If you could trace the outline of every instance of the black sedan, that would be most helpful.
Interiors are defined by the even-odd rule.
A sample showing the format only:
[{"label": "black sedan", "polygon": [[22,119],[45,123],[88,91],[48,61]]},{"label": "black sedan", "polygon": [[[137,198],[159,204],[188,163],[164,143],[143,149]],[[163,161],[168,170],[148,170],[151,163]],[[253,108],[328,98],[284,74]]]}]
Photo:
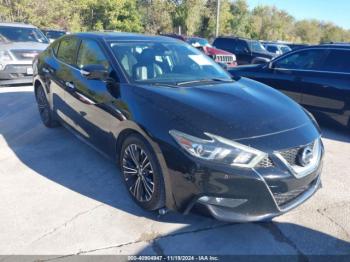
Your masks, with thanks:
[{"label": "black sedan", "polygon": [[321,45],[304,48],[294,51],[279,57],[268,63],[262,65],[242,66],[229,71],[234,76],[243,76],[253,79],[280,90],[310,111],[317,117],[327,120],[335,121],[350,128],[350,45]]},{"label": "black sedan", "polygon": [[302,203],[316,192],[319,187],[322,166],[323,148],[317,125],[307,112],[291,99],[272,89],[249,79],[241,78],[233,80],[220,66],[191,46],[178,40],[160,36],[156,37],[122,33],[81,33],[62,37],[50,45],[34,62],[34,87],[41,119],[48,128],[61,124],[71,130],[90,145],[116,162],[131,197],[144,209],[164,211],[168,209],[189,212],[194,205],[204,206],[218,219],[233,221],[250,221],[263,220],[282,214]]}]

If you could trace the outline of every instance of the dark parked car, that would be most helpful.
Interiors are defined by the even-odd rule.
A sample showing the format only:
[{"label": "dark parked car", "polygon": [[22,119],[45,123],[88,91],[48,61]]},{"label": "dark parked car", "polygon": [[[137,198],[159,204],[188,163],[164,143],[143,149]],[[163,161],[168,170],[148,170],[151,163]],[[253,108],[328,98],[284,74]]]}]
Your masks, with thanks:
[{"label": "dark parked car", "polygon": [[267,51],[259,41],[255,40],[248,39],[236,37],[219,37],[214,40],[213,45],[215,47],[235,54],[236,56],[238,65],[253,64],[258,64],[265,63],[271,60],[276,55]]},{"label": "dark parked car", "polygon": [[330,118],[345,126],[350,126],[350,45],[320,45],[297,50],[279,57],[267,64],[254,66],[244,66],[230,71],[230,73],[236,76],[242,76],[250,78],[266,84],[279,90],[285,93],[317,116]]},{"label": "dark parked car", "polygon": [[133,199],[146,210],[177,210],[187,213],[196,204],[203,205],[218,219],[233,221],[252,221],[268,219],[286,212],[302,203],[314,194],[319,187],[322,164],[323,148],[318,128],[311,116],[295,102],[271,88],[246,78],[232,79],[229,74],[208,57],[189,45],[170,38],[118,33],[81,33],[65,36],[51,44],[34,62],[35,93],[41,118],[46,127],[52,127],[60,123],[79,135],[83,140],[108,156],[118,164],[122,178]]}]

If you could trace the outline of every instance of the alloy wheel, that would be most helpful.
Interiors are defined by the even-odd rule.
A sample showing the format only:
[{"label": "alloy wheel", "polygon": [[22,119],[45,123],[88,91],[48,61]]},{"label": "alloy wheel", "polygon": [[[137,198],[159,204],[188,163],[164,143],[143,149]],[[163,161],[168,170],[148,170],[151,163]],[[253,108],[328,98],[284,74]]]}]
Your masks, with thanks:
[{"label": "alloy wheel", "polygon": [[49,122],[50,118],[50,110],[49,105],[44,91],[42,88],[38,88],[37,93],[37,103],[38,105],[39,113],[43,122],[45,123]]},{"label": "alloy wheel", "polygon": [[122,165],[122,171],[128,188],[131,193],[137,200],[141,202],[145,202],[150,201],[154,192],[154,171],[149,157],[145,151],[139,145],[133,144],[129,144],[125,149],[123,154]]}]

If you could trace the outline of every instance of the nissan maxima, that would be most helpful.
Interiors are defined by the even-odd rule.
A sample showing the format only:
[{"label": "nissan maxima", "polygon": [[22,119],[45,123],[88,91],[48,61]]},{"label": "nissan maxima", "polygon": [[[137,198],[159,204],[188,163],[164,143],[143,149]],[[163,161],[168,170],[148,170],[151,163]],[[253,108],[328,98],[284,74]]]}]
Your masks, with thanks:
[{"label": "nissan maxima", "polygon": [[213,61],[198,50],[178,40],[165,37],[123,33],[80,33],[64,36],[54,42],[34,60],[34,83],[36,99],[41,119],[45,126],[52,127],[63,125],[77,135],[84,141],[116,163],[116,175],[120,174],[132,199],[141,207],[150,211],[176,210],[187,214],[195,205],[207,209],[214,217],[221,220],[241,222],[267,220],[286,212],[299,205],[312,196],[321,185],[320,178],[324,151],[318,126],[311,114],[285,95],[263,84],[244,78],[233,78]]}]

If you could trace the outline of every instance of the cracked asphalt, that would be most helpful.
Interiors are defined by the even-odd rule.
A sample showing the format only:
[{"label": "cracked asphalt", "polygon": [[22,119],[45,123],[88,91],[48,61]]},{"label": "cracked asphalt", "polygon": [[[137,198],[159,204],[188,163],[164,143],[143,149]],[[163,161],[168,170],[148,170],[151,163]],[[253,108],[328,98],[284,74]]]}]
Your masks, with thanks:
[{"label": "cracked asphalt", "polygon": [[109,161],[83,143],[63,128],[47,129],[41,124],[34,99],[32,86],[16,87],[0,87],[0,255],[46,255],[69,256],[83,254],[103,255],[110,254],[149,254],[166,255],[183,254],[240,255],[248,254],[263,255],[295,255],[303,260],[312,255],[321,255],[350,254],[350,132],[329,127],[322,127],[326,152],[323,175],[323,188],[312,198],[304,204],[291,212],[274,219],[272,223],[254,223],[242,224],[224,223],[196,214],[183,215],[174,213],[170,213],[160,217],[156,214],[144,212],[132,202],[113,163]]}]

